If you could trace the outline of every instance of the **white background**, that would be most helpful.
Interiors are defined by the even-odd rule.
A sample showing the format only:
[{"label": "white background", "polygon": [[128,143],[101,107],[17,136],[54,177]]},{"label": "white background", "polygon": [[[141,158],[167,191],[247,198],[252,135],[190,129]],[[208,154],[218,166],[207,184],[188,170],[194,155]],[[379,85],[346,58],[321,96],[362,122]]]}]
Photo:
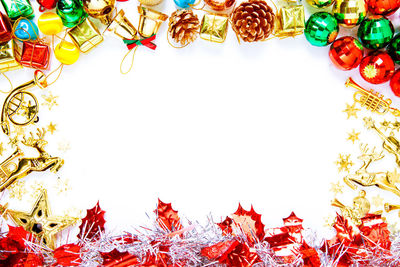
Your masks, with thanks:
[{"label": "white background", "polygon": [[[50,121],[57,124],[57,132],[48,138],[49,144],[47,151],[55,156],[63,156],[65,164],[58,174],[44,173],[33,173],[24,179],[28,185],[36,181],[43,182],[48,191],[53,213],[59,215],[74,209],[84,210],[93,207],[98,200],[106,212],[107,228],[114,232],[149,223],[146,213],[152,213],[159,197],[163,202],[171,202],[182,217],[204,222],[210,212],[217,222],[235,211],[240,202],[246,210],[253,205],[267,227],[281,226],[283,218],[293,211],[304,220],[304,226],[323,231],[324,217],[337,211],[329,205],[334,195],[329,191],[331,183],[343,179],[334,164],[339,153],[357,153],[357,146],[346,141],[347,133],[354,129],[363,132],[362,139],[371,137],[380,144],[375,135],[364,130],[361,119],[346,120],[345,103],[352,103],[353,89],[343,87],[345,80],[351,75],[358,82],[364,85],[357,71],[345,72],[336,69],[330,62],[328,55],[329,47],[313,47],[302,37],[249,44],[239,44],[231,28],[224,44],[212,43],[199,38],[185,49],[173,49],[166,41],[167,21],[158,32],[156,52],[141,46],[137,51],[133,70],[127,75],[120,75],[119,64],[127,51],[121,39],[107,33],[102,44],[87,54],[82,54],[77,64],[65,67],[59,80],[45,91],[32,90],[38,97],[49,92],[58,96],[58,106],[49,111],[46,106],[41,106],[39,126],[46,126]],[[136,26],[138,21],[137,1],[116,4],[125,10],[130,21]],[[26,69],[7,73],[15,86],[30,79],[33,71]],[[57,194],[54,185],[57,176],[69,180],[72,189],[65,194]],[[10,207],[28,210],[33,200],[28,193],[22,201],[11,200]],[[169,15],[176,9],[170,0],[155,8]],[[349,204],[356,193],[345,187],[346,196],[339,196],[344,203]],[[65,153],[57,149],[58,142],[70,142],[71,149]],[[387,82],[380,91],[395,100]],[[390,193],[379,193],[386,199],[394,199]],[[54,58],[51,63],[52,70],[59,64]],[[8,88],[4,79],[0,86]],[[2,204],[9,199],[5,193]],[[196,12],[201,20],[202,12]]]}]

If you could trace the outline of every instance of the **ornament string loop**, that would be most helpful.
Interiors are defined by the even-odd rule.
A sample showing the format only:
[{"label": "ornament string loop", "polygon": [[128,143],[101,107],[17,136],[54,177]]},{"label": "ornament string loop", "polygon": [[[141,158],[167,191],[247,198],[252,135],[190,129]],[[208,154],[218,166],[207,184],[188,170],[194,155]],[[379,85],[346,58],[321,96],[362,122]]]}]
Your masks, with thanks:
[{"label": "ornament string loop", "polygon": [[169,36],[169,33],[167,33],[167,40],[170,46],[174,48],[180,49],[185,47],[189,45],[189,42],[188,42],[184,45],[180,46],[176,46],[173,44],[172,43]]},{"label": "ornament string loop", "polygon": [[[138,47],[140,46],[144,46],[154,50],[156,49],[157,45],[151,42],[155,40],[157,34],[153,34],[153,35],[147,38],[140,39],[134,40],[123,40],[129,50],[125,55],[122,60],[120,66],[120,73],[122,74],[126,74],[130,72],[133,66],[134,58]],[[133,50],[132,57],[129,67],[127,71],[123,71],[123,65],[125,61],[128,56]]]},{"label": "ornament string loop", "polygon": [[8,94],[13,90],[13,86],[11,81],[7,75],[3,72],[0,72],[7,80],[9,82],[10,86],[11,89],[8,91],[6,91],[0,90],[1,93]]}]

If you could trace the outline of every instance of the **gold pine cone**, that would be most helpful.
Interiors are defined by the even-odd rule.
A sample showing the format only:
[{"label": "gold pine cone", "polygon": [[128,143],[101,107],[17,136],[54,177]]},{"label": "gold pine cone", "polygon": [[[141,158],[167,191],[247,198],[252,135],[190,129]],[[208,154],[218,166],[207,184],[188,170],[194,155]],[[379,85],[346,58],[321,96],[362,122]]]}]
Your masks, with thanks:
[{"label": "gold pine cone", "polygon": [[192,10],[188,10],[180,9],[182,10],[177,10],[171,14],[169,21],[169,25],[168,32],[172,38],[176,43],[179,43],[184,46],[194,41],[197,37],[199,32],[200,26],[200,22],[197,16],[193,12]]},{"label": "gold pine cone", "polygon": [[272,9],[265,1],[261,0],[248,0],[250,1],[243,2],[237,7],[234,10],[232,14],[232,25],[235,32],[246,42],[250,42],[261,41],[267,38],[272,32],[274,28],[275,15]]}]

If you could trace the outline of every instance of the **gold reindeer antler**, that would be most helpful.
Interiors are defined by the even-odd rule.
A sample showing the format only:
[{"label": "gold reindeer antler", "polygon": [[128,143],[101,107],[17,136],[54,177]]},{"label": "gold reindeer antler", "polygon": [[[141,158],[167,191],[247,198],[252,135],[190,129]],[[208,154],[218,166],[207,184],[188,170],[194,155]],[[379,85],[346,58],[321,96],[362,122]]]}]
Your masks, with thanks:
[{"label": "gold reindeer antler", "polygon": [[32,132],[28,133],[30,134],[30,137],[26,138],[26,137],[24,134],[22,141],[21,141],[24,145],[34,147],[37,145],[38,141],[43,140],[46,132],[44,128],[40,129],[39,127],[36,134],[38,138],[35,138],[33,133]]}]

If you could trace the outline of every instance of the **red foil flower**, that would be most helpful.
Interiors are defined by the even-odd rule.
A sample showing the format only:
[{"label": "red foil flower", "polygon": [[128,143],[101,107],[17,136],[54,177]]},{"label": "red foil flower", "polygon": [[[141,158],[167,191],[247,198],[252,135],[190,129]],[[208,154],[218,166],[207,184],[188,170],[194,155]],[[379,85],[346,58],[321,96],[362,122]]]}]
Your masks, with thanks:
[{"label": "red foil flower", "polygon": [[178,212],[173,209],[171,203],[166,203],[162,202],[159,198],[157,208],[154,212],[156,213],[157,217],[157,221],[161,228],[163,228],[165,231],[172,232],[183,229],[182,228],[182,226],[180,222],[180,217],[178,216]]},{"label": "red foil flower", "polygon": [[105,222],[106,222],[104,218],[105,212],[100,207],[98,202],[94,208],[87,210],[87,214],[82,220],[82,224],[78,227],[80,228],[80,232],[77,236],[82,239],[85,238],[89,239],[96,238],[98,237],[99,233],[104,231],[104,226]]}]

